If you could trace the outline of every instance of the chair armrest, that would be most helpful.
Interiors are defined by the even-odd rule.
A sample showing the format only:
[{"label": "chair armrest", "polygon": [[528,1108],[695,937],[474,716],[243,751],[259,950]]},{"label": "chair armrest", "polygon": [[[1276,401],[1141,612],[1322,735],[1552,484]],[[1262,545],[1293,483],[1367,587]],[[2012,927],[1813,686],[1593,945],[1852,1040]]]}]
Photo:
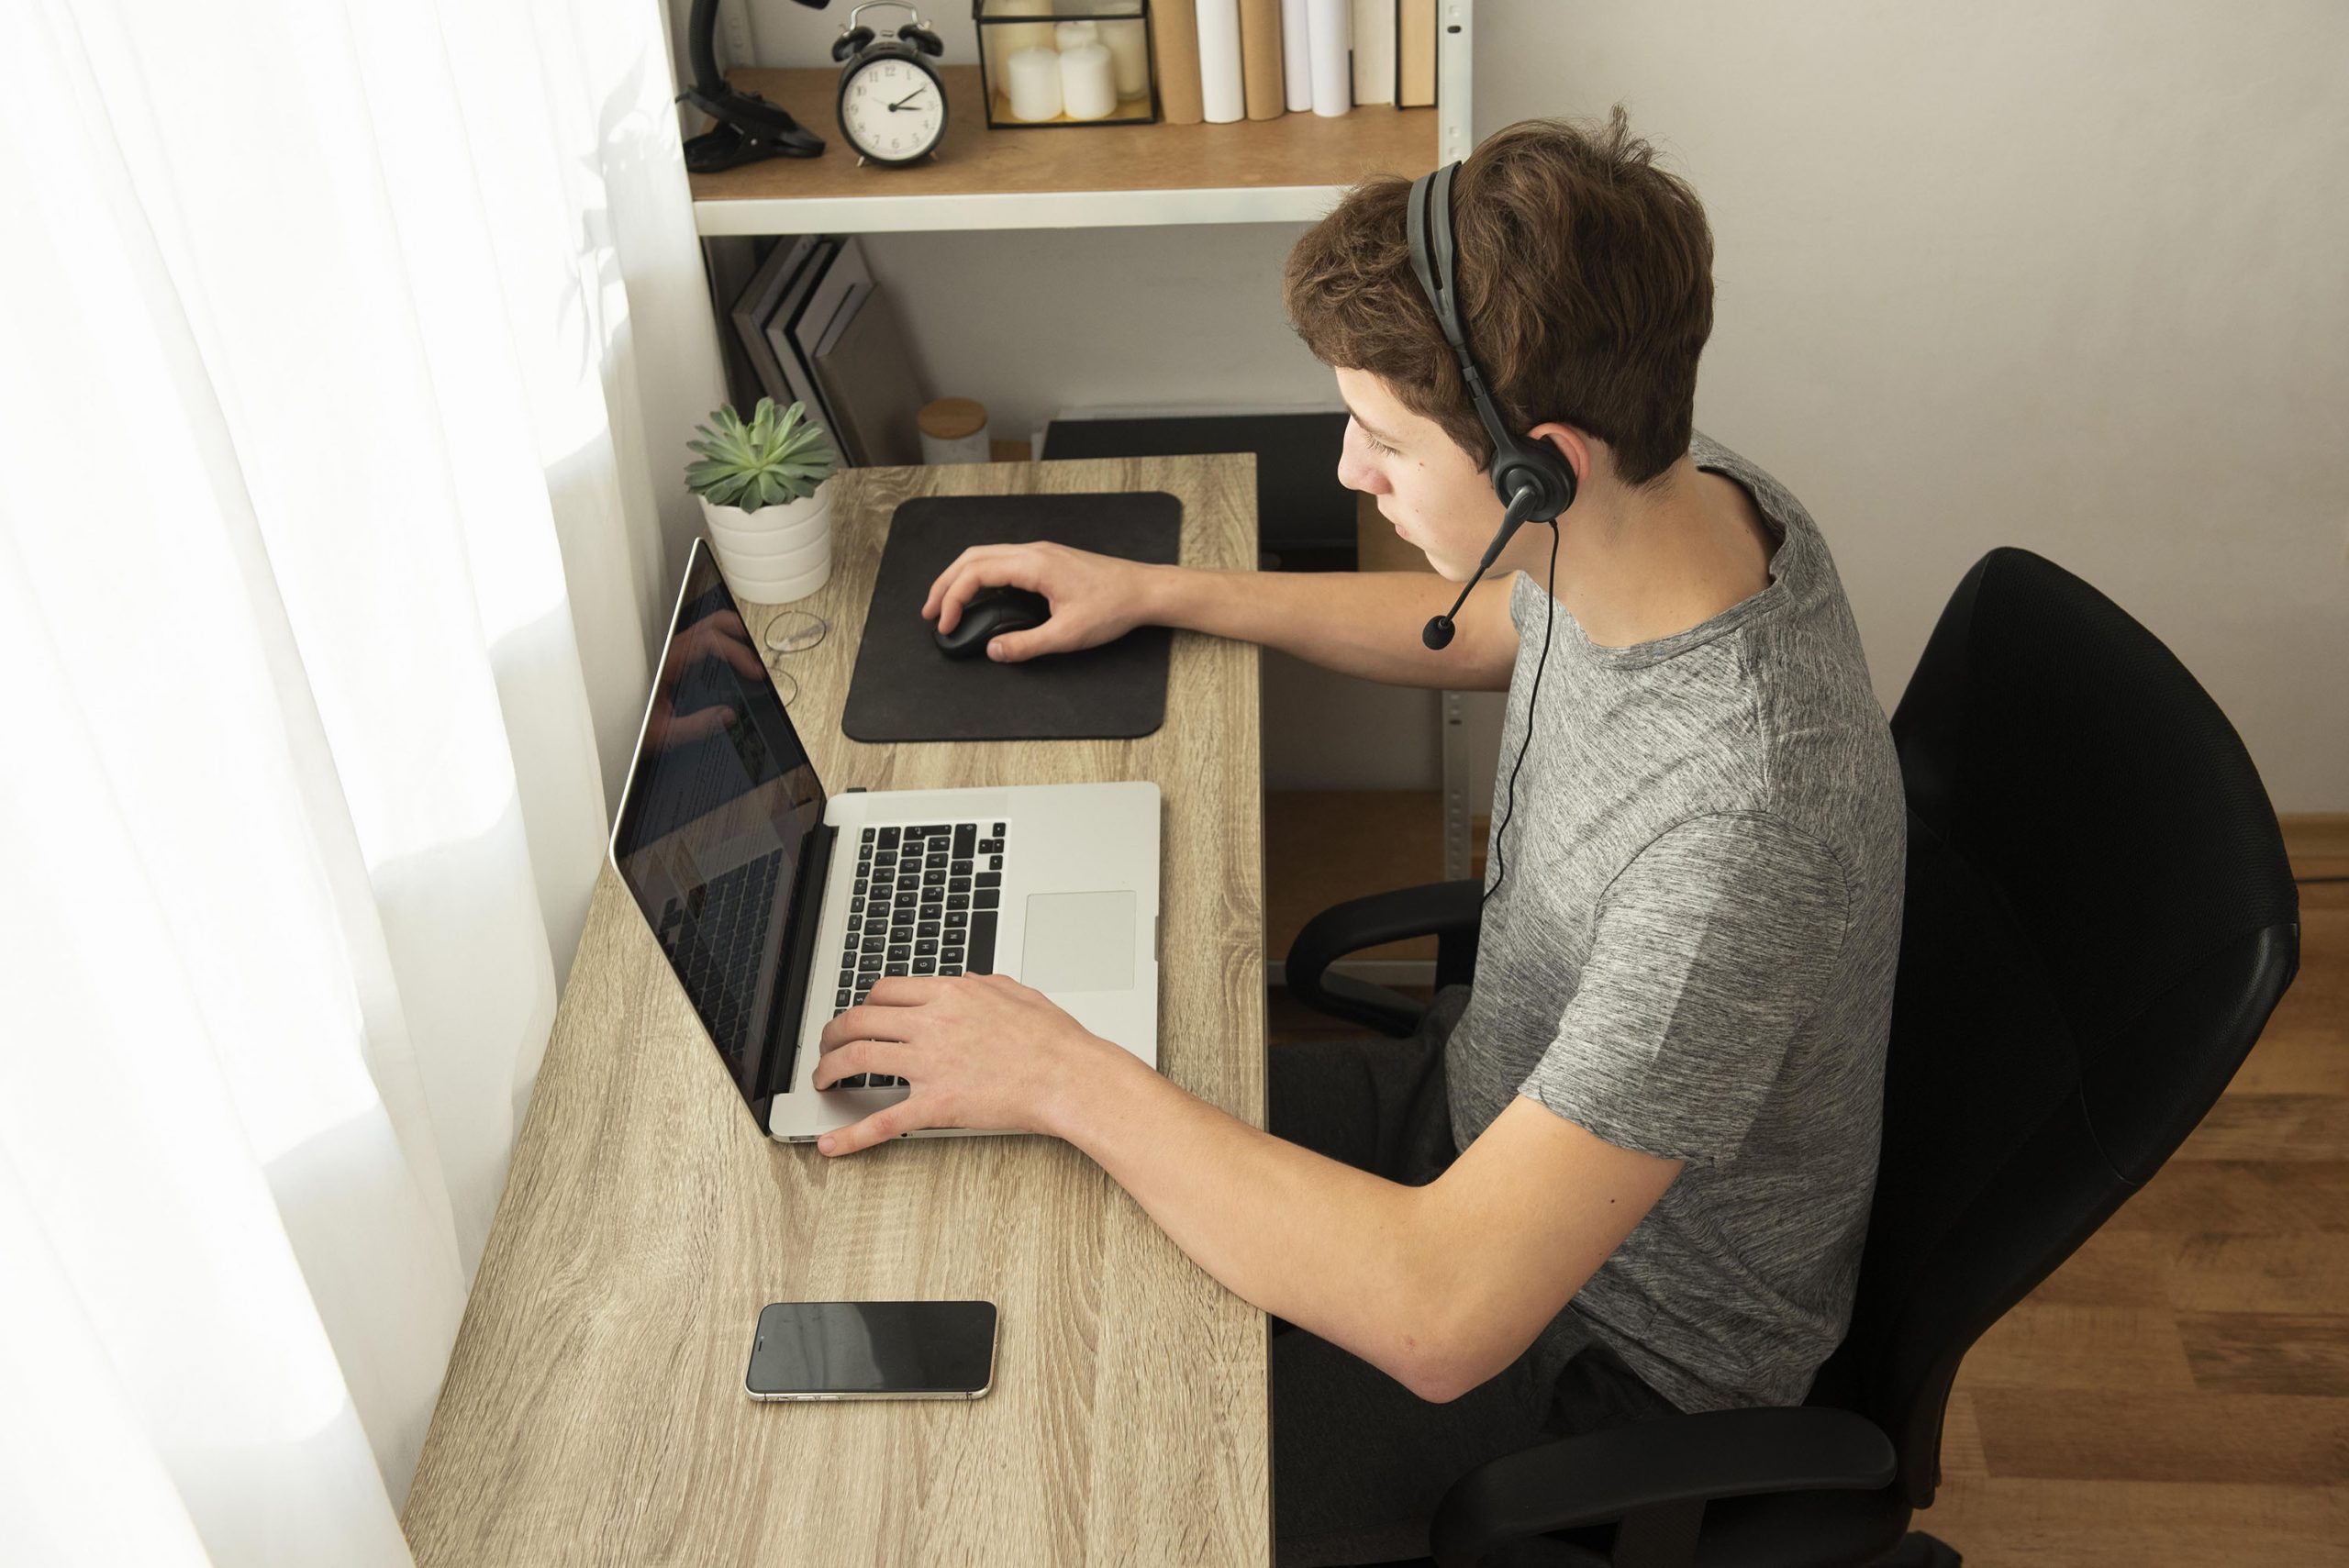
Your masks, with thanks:
[{"label": "chair armrest", "polygon": [[1487,1462],[1462,1477],[1448,1491],[1431,1523],[1434,1559],[1444,1568],[1464,1568],[1512,1543],[1554,1530],[1613,1521],[1640,1512],[1734,1496],[1811,1490],[1878,1490],[1895,1480],[1896,1458],[1890,1440],[1875,1424],[1855,1413],[1826,1407],[1742,1408],[1675,1418],[1571,1438]]},{"label": "chair armrest", "polygon": [[1292,995],[1316,1010],[1400,1037],[1411,1034],[1425,1008],[1388,988],[1324,973],[1331,962],[1352,952],[1392,941],[1432,934],[1445,940],[1472,946],[1480,922],[1481,885],[1474,881],[1456,881],[1412,887],[1349,901],[1327,909],[1308,923],[1292,944],[1285,964],[1285,981]]}]

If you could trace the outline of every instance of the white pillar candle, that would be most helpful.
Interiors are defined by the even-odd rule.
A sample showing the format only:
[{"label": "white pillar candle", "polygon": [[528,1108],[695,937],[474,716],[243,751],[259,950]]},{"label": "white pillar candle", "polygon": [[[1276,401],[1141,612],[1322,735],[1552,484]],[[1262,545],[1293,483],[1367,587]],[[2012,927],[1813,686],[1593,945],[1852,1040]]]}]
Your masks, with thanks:
[{"label": "white pillar candle", "polygon": [[1085,43],[1099,42],[1099,28],[1091,20],[1059,21],[1053,28],[1054,47],[1063,52]]},{"label": "white pillar candle", "polygon": [[1059,56],[1062,95],[1070,119],[1089,120],[1107,117],[1116,110],[1118,101],[1109,50],[1098,42],[1087,42],[1062,51]]},{"label": "white pillar candle", "polygon": [[1111,21],[1100,24],[1101,39],[1111,53],[1118,94],[1122,98],[1148,96],[1149,82],[1146,23],[1141,20]]},{"label": "white pillar candle", "polygon": [[1011,115],[1023,121],[1042,121],[1055,118],[1063,109],[1061,57],[1052,49],[1030,47],[1012,53],[1008,62]]}]

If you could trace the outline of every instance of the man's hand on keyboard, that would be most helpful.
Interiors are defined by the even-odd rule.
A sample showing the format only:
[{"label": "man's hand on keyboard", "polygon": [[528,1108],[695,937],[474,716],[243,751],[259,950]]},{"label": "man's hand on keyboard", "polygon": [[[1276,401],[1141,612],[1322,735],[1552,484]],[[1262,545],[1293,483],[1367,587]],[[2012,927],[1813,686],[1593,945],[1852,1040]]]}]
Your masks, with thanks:
[{"label": "man's hand on keyboard", "polygon": [[1143,563],[1040,541],[1015,544],[975,546],[965,550],[932,584],[920,613],[937,623],[940,632],[952,632],[970,597],[985,588],[1008,585],[1041,594],[1050,603],[1050,618],[1032,630],[1003,634],[991,644],[991,656],[1005,662],[1021,662],[1041,654],[1073,652],[1116,639],[1147,620],[1146,588],[1155,569]]},{"label": "man's hand on keyboard", "polygon": [[1001,975],[885,978],[874,986],[867,1001],[834,1018],[822,1032],[813,1086],[826,1090],[839,1079],[869,1073],[904,1077],[911,1087],[907,1098],[818,1140],[820,1152],[848,1154],[921,1128],[946,1127],[1049,1133],[1060,1100],[1081,1090],[1089,1074],[1131,1054],[1086,1030],[1042,994]]}]

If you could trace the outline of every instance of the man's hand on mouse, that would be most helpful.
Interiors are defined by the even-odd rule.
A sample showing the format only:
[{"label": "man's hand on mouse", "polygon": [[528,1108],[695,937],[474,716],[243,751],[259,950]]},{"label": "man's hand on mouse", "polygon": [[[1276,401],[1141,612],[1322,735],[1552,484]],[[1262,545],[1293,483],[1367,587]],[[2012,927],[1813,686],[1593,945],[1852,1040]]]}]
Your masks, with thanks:
[{"label": "man's hand on mouse", "polygon": [[1041,654],[1074,652],[1121,638],[1145,619],[1144,593],[1152,568],[1142,563],[1082,551],[1057,543],[1030,542],[967,548],[934,582],[920,611],[924,618],[936,621],[939,632],[952,632],[971,598],[985,588],[1011,585],[1041,594],[1050,602],[1051,616],[1044,625],[1027,631],[1007,633],[991,640],[987,656],[1000,662],[1020,662]]},{"label": "man's hand on mouse", "polygon": [[873,987],[867,1001],[833,1018],[822,1031],[813,1086],[826,1090],[841,1077],[871,1073],[904,1077],[911,1086],[907,1098],[818,1140],[818,1151],[829,1155],[852,1153],[921,1128],[947,1127],[1052,1133],[1059,1105],[1107,1067],[1138,1059],[1086,1029],[1041,993],[1001,975],[885,978]]}]

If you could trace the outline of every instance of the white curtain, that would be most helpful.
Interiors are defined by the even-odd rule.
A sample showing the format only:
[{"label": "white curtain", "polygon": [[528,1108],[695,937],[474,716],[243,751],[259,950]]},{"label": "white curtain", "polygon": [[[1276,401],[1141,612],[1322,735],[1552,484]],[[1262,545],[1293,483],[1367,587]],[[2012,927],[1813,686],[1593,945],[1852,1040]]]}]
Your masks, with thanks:
[{"label": "white curtain", "polygon": [[584,917],[684,540],[696,523],[680,480],[685,435],[723,394],[680,157],[661,0],[7,0],[0,6],[0,1562],[405,1566],[402,1506]]}]

